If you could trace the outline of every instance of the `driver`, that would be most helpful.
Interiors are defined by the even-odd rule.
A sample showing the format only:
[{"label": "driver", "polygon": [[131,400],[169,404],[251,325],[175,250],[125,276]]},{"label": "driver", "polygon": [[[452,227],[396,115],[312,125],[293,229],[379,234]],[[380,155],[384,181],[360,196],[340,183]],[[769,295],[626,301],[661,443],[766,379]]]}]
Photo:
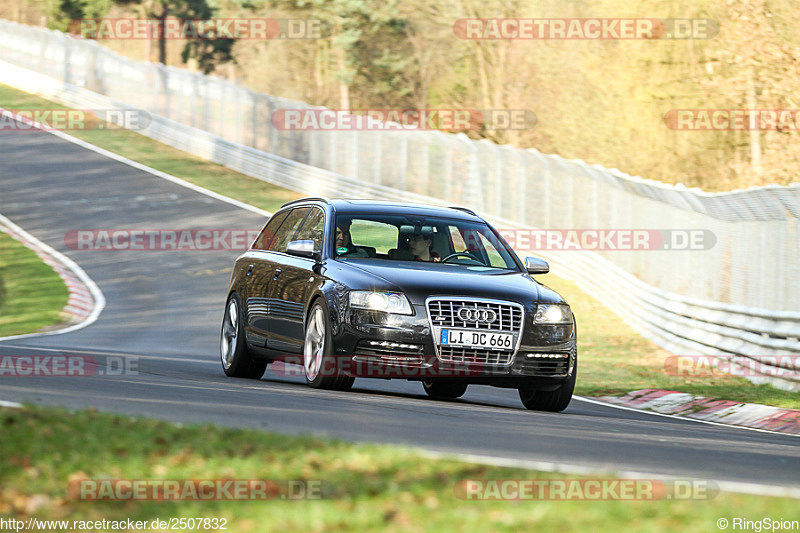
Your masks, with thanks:
[{"label": "driver", "polygon": [[418,261],[435,262],[442,261],[438,253],[430,250],[432,240],[430,236],[422,233],[415,233],[410,236],[408,242],[410,251],[413,255],[414,260]]},{"label": "driver", "polygon": [[364,250],[352,244],[352,237],[350,231],[351,221],[347,220],[344,220],[337,223],[336,232],[336,255],[346,255],[349,257],[367,257],[370,255]]}]

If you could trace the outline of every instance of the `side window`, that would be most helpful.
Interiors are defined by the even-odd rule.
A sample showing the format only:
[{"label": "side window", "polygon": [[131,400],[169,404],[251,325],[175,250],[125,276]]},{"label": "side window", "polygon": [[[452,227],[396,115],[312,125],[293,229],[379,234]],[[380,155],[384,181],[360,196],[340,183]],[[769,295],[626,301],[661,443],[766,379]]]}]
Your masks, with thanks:
[{"label": "side window", "polygon": [[324,214],[322,210],[317,208],[312,208],[311,212],[303,223],[296,236],[291,240],[313,240],[315,245],[315,250],[322,250],[323,235],[324,229]]},{"label": "side window", "polygon": [[251,249],[262,250],[268,250],[271,242],[275,234],[281,223],[289,213],[288,209],[287,211],[277,213],[271,217],[254,242]]},{"label": "side window", "polygon": [[293,239],[294,235],[311,208],[297,208],[292,210],[282,223],[276,232],[268,249],[271,251],[285,252],[287,246]]}]

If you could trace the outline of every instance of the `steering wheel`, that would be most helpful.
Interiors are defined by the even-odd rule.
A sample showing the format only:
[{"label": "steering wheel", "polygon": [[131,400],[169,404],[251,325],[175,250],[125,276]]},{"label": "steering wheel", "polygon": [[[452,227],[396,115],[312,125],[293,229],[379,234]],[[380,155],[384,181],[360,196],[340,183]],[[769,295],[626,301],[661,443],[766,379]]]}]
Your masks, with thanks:
[{"label": "steering wheel", "polygon": [[442,259],[442,263],[446,262],[453,258],[464,257],[474,262],[478,265],[485,266],[485,264],[470,253],[464,252],[458,252],[449,255]]}]

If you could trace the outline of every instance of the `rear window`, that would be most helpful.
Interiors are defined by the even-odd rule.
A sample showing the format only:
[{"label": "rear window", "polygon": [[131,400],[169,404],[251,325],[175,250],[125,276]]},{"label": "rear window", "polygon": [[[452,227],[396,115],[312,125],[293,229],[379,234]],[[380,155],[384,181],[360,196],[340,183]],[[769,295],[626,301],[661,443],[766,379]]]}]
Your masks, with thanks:
[{"label": "rear window", "polygon": [[292,240],[312,240],[315,246],[315,250],[321,250],[324,230],[324,215],[322,209],[314,208],[306,218],[298,232]]},{"label": "rear window", "polygon": [[269,251],[285,252],[288,244],[292,241],[295,234],[311,208],[296,208],[287,216],[278,229],[269,247]]},{"label": "rear window", "polygon": [[278,228],[289,213],[289,210],[275,214],[271,217],[254,242],[252,248],[258,250],[268,250]]}]

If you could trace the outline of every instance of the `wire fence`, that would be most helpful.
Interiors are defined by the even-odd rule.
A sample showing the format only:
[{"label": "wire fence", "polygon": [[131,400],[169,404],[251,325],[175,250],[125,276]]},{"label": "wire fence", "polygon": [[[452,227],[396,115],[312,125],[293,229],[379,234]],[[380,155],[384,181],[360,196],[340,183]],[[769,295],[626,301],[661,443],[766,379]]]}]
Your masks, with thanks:
[{"label": "wire fence", "polygon": [[[2,82],[80,107],[142,109],[152,114],[152,123],[140,133],[258,178],[302,192],[335,196],[361,196],[470,206],[508,230],[547,229],[562,235],[592,231],[647,230],[663,237],[660,247],[640,249],[600,247],[591,251],[566,251],[556,246],[533,247],[518,242],[518,250],[547,257],[562,274],[575,279],[584,290],[600,298],[626,320],[656,342],[678,354],[742,355],[754,358],[777,354],[800,354],[800,185],[772,186],[715,194],[626,175],[618,170],[542,153],[434,131],[301,131],[276,128],[271,119],[278,110],[319,109],[302,102],[256,93],[223,79],[156,64],[134,62],[90,41],[76,39],[58,32],[0,21]],[[799,374],[778,386],[800,391]],[[693,246],[685,239],[704,234],[703,245]]]}]

